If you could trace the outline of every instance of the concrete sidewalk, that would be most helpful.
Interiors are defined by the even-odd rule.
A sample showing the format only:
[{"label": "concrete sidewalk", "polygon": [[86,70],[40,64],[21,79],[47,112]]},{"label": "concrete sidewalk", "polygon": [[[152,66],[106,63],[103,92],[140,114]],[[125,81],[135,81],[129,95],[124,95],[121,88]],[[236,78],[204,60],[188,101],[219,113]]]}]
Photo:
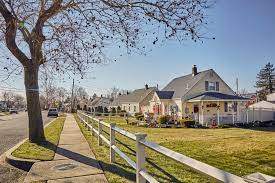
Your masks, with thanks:
[{"label": "concrete sidewalk", "polygon": [[74,182],[78,183],[97,182],[104,183],[108,182],[99,164],[94,155],[90,149],[89,145],[80,130],[74,118],[71,114],[68,114],[65,122],[63,130],[61,134],[59,144],[53,161],[44,161],[35,163],[32,167],[24,181],[27,183],[39,181],[46,181],[49,183],[56,183],[54,182],[63,183]]}]

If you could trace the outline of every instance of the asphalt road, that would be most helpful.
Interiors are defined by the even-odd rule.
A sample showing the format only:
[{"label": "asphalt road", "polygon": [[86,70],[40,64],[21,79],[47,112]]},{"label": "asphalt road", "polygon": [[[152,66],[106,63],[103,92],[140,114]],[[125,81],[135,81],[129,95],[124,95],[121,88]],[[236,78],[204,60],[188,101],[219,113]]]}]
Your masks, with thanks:
[{"label": "asphalt road", "polygon": [[[4,116],[0,116],[0,155],[18,143],[25,138],[28,137],[28,117],[27,112],[19,112],[19,114],[15,114]],[[42,113],[44,124],[44,125],[52,120],[54,118],[48,118],[47,115],[46,111],[42,112]]]}]

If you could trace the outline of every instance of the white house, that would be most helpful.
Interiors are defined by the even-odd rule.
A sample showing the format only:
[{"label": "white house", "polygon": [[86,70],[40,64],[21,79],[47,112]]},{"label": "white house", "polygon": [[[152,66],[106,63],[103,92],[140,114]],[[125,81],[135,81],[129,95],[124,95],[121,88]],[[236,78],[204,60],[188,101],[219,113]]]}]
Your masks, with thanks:
[{"label": "white house", "polygon": [[150,103],[150,110],[156,114],[162,115],[167,114],[176,116],[178,118],[183,118],[190,117],[203,125],[207,125],[214,122],[218,124],[239,122],[242,118],[241,111],[245,106],[245,102],[249,100],[247,99],[236,95],[236,94],[221,78],[213,69],[198,72],[195,64],[192,69],[192,73],[190,74],[173,79],[162,91],[156,91]]}]

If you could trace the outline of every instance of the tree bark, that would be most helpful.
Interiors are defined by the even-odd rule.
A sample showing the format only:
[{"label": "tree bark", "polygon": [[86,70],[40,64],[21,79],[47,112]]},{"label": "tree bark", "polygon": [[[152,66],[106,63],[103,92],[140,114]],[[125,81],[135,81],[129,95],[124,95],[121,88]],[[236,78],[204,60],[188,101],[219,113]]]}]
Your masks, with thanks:
[{"label": "tree bark", "polygon": [[41,111],[39,96],[38,74],[39,70],[39,66],[35,66],[31,67],[25,67],[24,69],[25,83],[26,90],[27,106],[29,121],[29,138],[30,142],[35,143],[39,143],[44,141],[45,139],[44,133],[43,122]]}]

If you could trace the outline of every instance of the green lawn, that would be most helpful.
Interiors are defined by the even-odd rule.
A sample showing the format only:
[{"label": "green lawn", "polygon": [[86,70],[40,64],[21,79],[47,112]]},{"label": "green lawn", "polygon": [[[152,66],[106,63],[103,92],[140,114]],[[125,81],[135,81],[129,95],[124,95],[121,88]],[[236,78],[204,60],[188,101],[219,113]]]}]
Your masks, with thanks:
[{"label": "green lawn", "polygon": [[[270,175],[275,176],[275,128],[260,129],[239,129],[235,128],[223,129],[192,129],[180,128],[176,129],[162,128],[146,128],[127,125],[123,118],[112,118],[110,121],[108,117],[103,121],[108,122],[115,122],[121,128],[133,133],[140,132],[148,134],[147,139],[178,152],[211,165],[237,175],[241,176],[257,172],[261,172]],[[156,153],[147,149],[147,167],[150,173],[160,182],[212,182],[214,181],[191,170],[187,167],[176,162],[162,155]],[[109,149],[107,146],[99,147],[95,137],[91,137],[88,131],[84,130],[93,150],[98,158],[102,163],[107,177],[110,182],[127,182],[135,180],[134,170],[129,167],[126,162],[117,156],[117,161],[114,165],[109,164]],[[132,141],[120,135],[116,135],[118,139],[117,144],[120,149],[135,161],[135,143]],[[104,135],[108,138],[108,133]],[[117,171],[120,176],[116,175]]]},{"label": "green lawn", "polygon": [[65,117],[58,117],[55,121],[45,128],[45,133],[46,141],[39,145],[34,143],[29,143],[31,142],[27,141],[17,148],[12,154],[14,156],[20,158],[29,159],[42,160],[46,161],[47,160],[52,160],[54,157],[56,149],[56,147],[58,144],[60,136],[61,133],[64,125],[65,119]]}]

